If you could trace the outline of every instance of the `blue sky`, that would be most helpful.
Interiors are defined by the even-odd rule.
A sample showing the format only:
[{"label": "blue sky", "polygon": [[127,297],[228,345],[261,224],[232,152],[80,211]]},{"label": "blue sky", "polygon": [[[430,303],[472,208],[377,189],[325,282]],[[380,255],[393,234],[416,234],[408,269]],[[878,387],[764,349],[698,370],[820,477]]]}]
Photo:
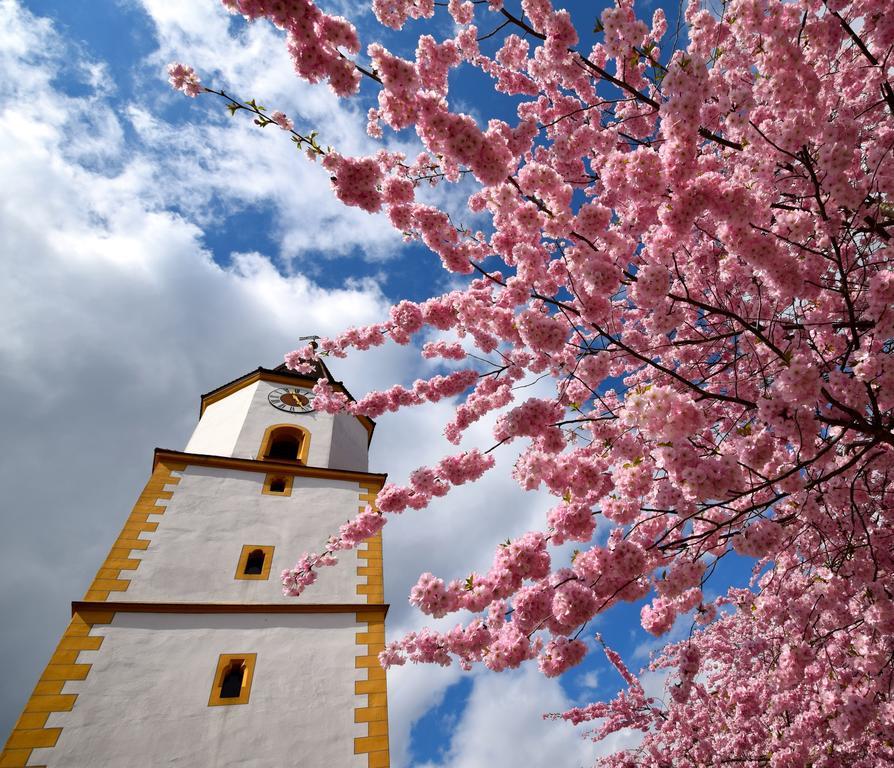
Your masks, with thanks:
[{"label": "blue sky", "polygon": [[[344,209],[333,199],[324,170],[305,162],[279,131],[228,118],[221,103],[208,96],[194,102],[169,91],[163,69],[172,58],[194,64],[206,80],[291,114],[298,127],[320,131],[322,141],[352,153],[376,149],[363,130],[372,88],[348,104],[295,80],[274,29],[225,16],[216,0],[27,0],[0,0],[0,175],[14,184],[0,210],[0,235],[9,273],[0,290],[0,409],[5,447],[0,483],[6,503],[0,518],[0,593],[5,615],[19,618],[0,627],[0,652],[12,665],[0,697],[0,732],[9,731],[67,619],[69,601],[80,597],[144,482],[154,446],[182,449],[194,424],[199,395],[260,364],[273,365],[307,333],[334,334],[347,325],[381,320],[391,301],[435,295],[450,285],[432,253],[403,243],[384,218]],[[512,764],[548,748],[557,764],[588,764],[598,752],[565,724],[541,721],[541,713],[612,695],[621,683],[598,652],[559,681],[547,681],[529,669],[501,676],[417,667],[400,668],[389,675],[393,764],[459,768]],[[405,515],[386,530],[386,598],[393,604],[388,631],[394,636],[423,623],[406,605],[407,591],[423,569],[451,578],[487,568],[495,544],[543,522],[549,498],[520,492],[507,477],[514,455],[507,451],[497,458],[501,475],[437,501],[423,518]],[[415,468],[449,449],[438,433],[450,406],[444,404],[379,420],[371,466],[400,482]],[[355,394],[432,372],[410,349],[389,347],[332,364]],[[656,643],[638,627],[639,605],[622,605],[593,624],[636,668]],[[479,117],[513,117],[511,99],[493,99],[481,77],[454,76],[454,100]],[[399,54],[416,47],[345,2],[322,5],[351,15],[366,42],[377,38]],[[588,41],[600,4],[578,1],[568,6]],[[450,33],[442,8],[436,19],[412,29]],[[724,565],[715,583],[746,578],[741,566]],[[461,212],[460,194],[435,192],[438,202]],[[470,431],[469,444],[490,445],[486,425]],[[388,139],[391,146],[416,147],[410,133]],[[405,435],[417,438],[409,451]]]}]

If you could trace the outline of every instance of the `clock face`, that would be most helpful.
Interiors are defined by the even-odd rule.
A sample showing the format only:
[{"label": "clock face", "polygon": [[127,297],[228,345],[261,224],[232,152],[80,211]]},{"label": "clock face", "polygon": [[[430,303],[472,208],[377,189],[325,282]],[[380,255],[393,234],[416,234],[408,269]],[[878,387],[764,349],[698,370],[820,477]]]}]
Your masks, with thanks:
[{"label": "clock face", "polygon": [[296,413],[304,413],[313,411],[313,391],[287,387],[282,387],[274,390],[269,393],[268,398],[269,403],[279,409],[287,412]]}]

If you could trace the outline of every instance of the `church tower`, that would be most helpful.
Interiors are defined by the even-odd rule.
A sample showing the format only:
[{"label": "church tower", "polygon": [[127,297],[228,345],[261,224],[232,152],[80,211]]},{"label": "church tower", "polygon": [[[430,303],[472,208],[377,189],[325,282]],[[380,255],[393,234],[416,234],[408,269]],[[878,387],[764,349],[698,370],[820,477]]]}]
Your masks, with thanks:
[{"label": "church tower", "polygon": [[317,581],[298,598],[282,596],[279,575],[305,551],[320,551],[330,533],[373,501],[386,476],[367,472],[368,445],[375,425],[369,419],[315,412],[310,389],[318,377],[327,377],[334,388],[347,392],[321,363],[314,374],[302,376],[283,368],[255,370],[201,397],[201,416],[185,452],[156,449],[151,477],[82,601],[72,603],[72,619],[0,755],[0,765],[78,768],[156,768],[164,765],[255,768],[383,768],[389,766],[386,679],[377,659],[385,640],[381,533],[356,550],[339,553],[339,564],[322,570]]}]

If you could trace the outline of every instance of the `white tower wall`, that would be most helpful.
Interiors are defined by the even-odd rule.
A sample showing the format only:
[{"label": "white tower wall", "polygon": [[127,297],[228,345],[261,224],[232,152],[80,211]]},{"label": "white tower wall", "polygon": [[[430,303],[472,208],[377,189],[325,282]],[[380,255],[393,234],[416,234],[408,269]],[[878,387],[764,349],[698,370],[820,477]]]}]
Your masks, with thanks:
[{"label": "white tower wall", "polygon": [[205,409],[186,447],[186,451],[191,453],[226,456],[233,456],[236,444],[254,395],[258,387],[258,381],[235,392],[230,396],[208,405]]},{"label": "white tower wall", "polygon": [[[104,638],[99,651],[82,652],[79,662],[93,663],[90,673],[84,681],[66,683],[66,691],[91,704],[51,715],[47,725],[63,729],[54,748],[34,750],[32,764],[56,768],[156,768],[164,765],[266,767],[281,766],[366,768],[366,754],[354,754],[354,738],[366,737],[367,723],[354,723],[354,683],[363,676],[354,666],[356,632],[363,627],[352,614],[170,614],[117,612],[110,625],[95,627],[91,635]],[[249,703],[243,706],[207,706],[219,654],[250,651],[257,654]]]},{"label": "white tower wall", "polygon": [[[357,515],[363,490],[357,482],[295,476],[290,497],[262,494],[266,474],[215,467],[189,466],[182,473],[155,531],[143,535],[152,543],[136,557],[141,561],[139,568],[121,575],[132,582],[118,600],[125,601],[277,603],[349,603],[358,601],[357,586],[362,582],[356,571],[360,563],[356,550],[341,552],[338,565],[322,569],[319,580],[299,598],[283,596],[279,575],[282,570],[293,567],[303,552],[320,552],[326,540],[344,522]],[[244,545],[274,546],[269,578],[261,581],[234,578]]]},{"label": "white tower wall", "polygon": [[[202,415],[185,452],[156,449],[153,473],[84,598],[73,605],[73,618],[0,755],[0,765],[56,768],[148,768],[161,765],[217,766],[239,768],[297,765],[310,768],[389,768],[386,678],[377,658],[386,643],[381,534],[351,551],[338,553],[338,565],[319,569],[317,580],[298,598],[282,596],[279,574],[306,551],[323,552],[329,536],[374,500],[386,478],[365,471],[372,423],[352,416],[288,412],[271,406],[267,396],[278,387],[309,389],[314,382],[285,372],[259,369],[203,397]],[[304,451],[296,460],[266,459],[260,452],[269,429],[281,424],[301,426]],[[224,694],[224,679],[235,657],[242,665],[240,695]],[[248,568],[248,556],[263,551],[263,567]]]}]

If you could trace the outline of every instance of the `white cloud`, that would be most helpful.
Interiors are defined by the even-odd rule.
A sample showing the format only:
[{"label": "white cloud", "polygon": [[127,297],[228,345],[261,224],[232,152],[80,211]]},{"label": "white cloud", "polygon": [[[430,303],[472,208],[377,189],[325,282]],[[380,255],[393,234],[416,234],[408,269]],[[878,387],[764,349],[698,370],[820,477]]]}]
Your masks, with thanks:
[{"label": "white cloud", "polygon": [[[182,95],[167,91],[159,102],[130,107],[129,114],[134,126],[162,165],[158,171],[171,181],[164,186],[193,214],[208,210],[211,200],[220,196],[232,205],[268,204],[275,209],[275,235],[286,258],[323,251],[324,257],[359,249],[368,259],[385,260],[401,248],[402,241],[383,215],[371,216],[356,209],[347,209],[336,200],[330,189],[328,173],[296,151],[288,136],[273,125],[259,130],[244,112],[228,118],[223,99],[206,93],[194,105],[196,120],[187,125],[171,126],[151,117],[161,103],[184,99]],[[319,141],[346,154],[373,153],[382,147],[365,135],[365,110],[359,98],[341,101],[325,87],[312,86],[297,79],[285,49],[282,33],[264,21],[245,25],[216,2],[171,3],[166,0],[142,0],[141,5],[155,25],[159,48],[150,58],[146,77],[164,80],[164,67],[173,59],[194,65],[207,85],[225,90],[237,98],[255,98],[270,111],[277,108],[293,117],[298,132],[320,131]],[[203,106],[214,111],[211,124]]]},{"label": "white cloud", "polygon": [[596,745],[581,737],[580,730],[562,721],[544,720],[541,714],[562,711],[572,706],[557,681],[545,678],[533,667],[529,666],[518,671],[496,675],[477,675],[468,703],[441,760],[426,764],[423,768],[489,768],[493,766],[558,765],[569,767],[592,765],[599,751]]}]

